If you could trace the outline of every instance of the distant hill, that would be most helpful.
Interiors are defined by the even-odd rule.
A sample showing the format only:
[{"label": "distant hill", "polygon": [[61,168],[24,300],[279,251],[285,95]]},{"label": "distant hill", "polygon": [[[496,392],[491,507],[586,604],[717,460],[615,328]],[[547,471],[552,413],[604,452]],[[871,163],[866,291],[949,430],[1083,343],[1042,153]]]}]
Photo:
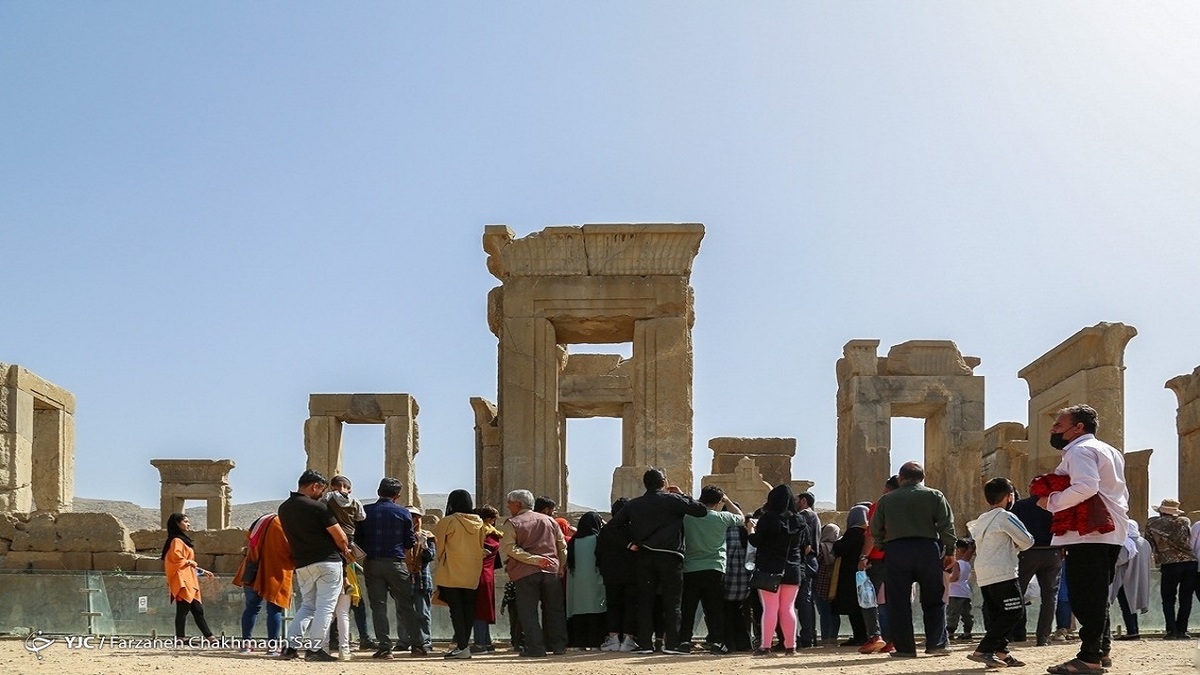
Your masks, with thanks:
[{"label": "distant hill", "polygon": [[[77,512],[100,512],[111,513],[119,519],[132,531],[144,529],[161,529],[160,509],[144,507],[127,501],[95,499],[76,497],[73,503],[73,510]],[[283,499],[232,505],[231,525],[238,528],[246,528],[257,518],[265,513],[274,513]],[[184,509],[195,530],[202,530],[207,528],[207,505],[198,505]],[[449,493],[421,494],[422,504],[425,508],[444,510]],[[570,503],[569,512],[585,512],[593,509],[589,507]],[[493,505],[501,510],[503,516],[503,505]]]}]

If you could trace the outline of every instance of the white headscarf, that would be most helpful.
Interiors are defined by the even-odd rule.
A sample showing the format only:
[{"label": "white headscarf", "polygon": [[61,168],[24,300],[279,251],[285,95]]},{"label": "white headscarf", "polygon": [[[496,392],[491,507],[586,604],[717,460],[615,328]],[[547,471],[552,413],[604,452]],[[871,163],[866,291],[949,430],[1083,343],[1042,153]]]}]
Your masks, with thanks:
[{"label": "white headscarf", "polygon": [[1128,526],[1127,537],[1123,545],[1127,554],[1127,558],[1130,562],[1138,555],[1138,544],[1140,537],[1139,527],[1136,521],[1129,519],[1127,521]]}]

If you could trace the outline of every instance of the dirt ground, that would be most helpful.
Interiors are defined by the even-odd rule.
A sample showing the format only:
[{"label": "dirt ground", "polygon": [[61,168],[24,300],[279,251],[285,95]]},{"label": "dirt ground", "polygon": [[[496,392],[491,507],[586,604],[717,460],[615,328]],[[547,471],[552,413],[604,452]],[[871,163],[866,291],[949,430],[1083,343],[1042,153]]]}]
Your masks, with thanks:
[{"label": "dirt ground", "polygon": [[[260,654],[242,655],[231,649],[159,649],[112,644],[70,645],[60,636],[35,654],[20,640],[0,640],[0,672],[20,674],[69,672],[78,675],[186,673],[190,675],[252,675],[320,670],[330,675],[346,673],[433,673],[483,675],[558,675],[654,673],[658,675],[716,675],[724,673],[758,673],[802,669],[807,673],[826,674],[859,672],[875,674],[928,673],[980,673],[986,669],[965,659],[974,646],[955,643],[950,656],[898,660],[879,655],[863,656],[851,648],[820,647],[801,651],[797,656],[772,655],[765,657],[692,655],[688,656],[640,655],[574,651],[544,659],[522,659],[506,650],[464,661],[447,661],[439,656],[419,658],[401,655],[394,661],[372,661],[369,652],[356,652],[351,662],[307,664],[296,661],[283,661]],[[1195,663],[1200,643],[1149,639],[1138,642],[1119,642],[1114,644],[1112,674],[1190,674],[1200,672]],[[1055,643],[1046,647],[1015,645],[1012,653],[1029,664],[1013,673],[1043,674],[1047,667],[1073,658],[1078,643]]]}]

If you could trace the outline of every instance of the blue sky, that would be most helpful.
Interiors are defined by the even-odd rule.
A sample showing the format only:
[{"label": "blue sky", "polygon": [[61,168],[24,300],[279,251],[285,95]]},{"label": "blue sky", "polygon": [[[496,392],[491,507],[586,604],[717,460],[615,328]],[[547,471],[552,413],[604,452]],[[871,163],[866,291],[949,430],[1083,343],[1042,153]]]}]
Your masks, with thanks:
[{"label": "blue sky", "polygon": [[[1193,3],[507,3],[0,3],[0,251],[6,288],[0,360],[25,366],[78,396],[76,494],[157,504],[157,457],[229,457],[236,502],[283,497],[304,463],[302,432],[309,392],[408,392],[421,402],[418,482],[426,493],[474,486],[471,395],[495,399],[495,340],[486,327],[486,294],[497,282],[486,270],[481,238],[485,223],[506,223],[522,236],[551,225],[596,222],[702,222],[707,230],[694,270],[696,476],[709,470],[708,437],[785,436],[799,439],[794,477],[815,480],[818,499],[833,500],[836,361],[849,339],[952,339],[986,377],[986,422],[1025,421],[1028,390],[1016,371],[1084,326],[1104,320],[1129,322],[1140,330],[1126,352],[1126,448],[1153,448],[1151,501],[1176,494],[1175,397],[1162,383],[1199,365],[1200,249],[1200,7]],[[603,506],[619,453],[616,421],[584,421],[569,427],[571,473],[605,480],[573,481],[571,501]],[[347,470],[367,494],[382,470],[382,430],[356,426],[346,435]],[[894,462],[922,455],[919,422],[895,421]]]}]

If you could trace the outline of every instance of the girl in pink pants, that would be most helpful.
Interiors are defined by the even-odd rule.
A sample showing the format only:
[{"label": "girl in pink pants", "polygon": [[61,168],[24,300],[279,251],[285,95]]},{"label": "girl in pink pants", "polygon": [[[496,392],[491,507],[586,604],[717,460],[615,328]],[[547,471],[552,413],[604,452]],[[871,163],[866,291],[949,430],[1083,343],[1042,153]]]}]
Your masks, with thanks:
[{"label": "girl in pink pants", "polygon": [[781,484],[771,490],[749,540],[756,548],[756,570],[783,575],[777,592],[758,591],[763,610],[760,647],[755,651],[755,655],[765,655],[769,653],[776,626],[780,626],[787,655],[795,655],[797,618],[795,603],[801,580],[802,549],[807,543],[816,542],[816,533],[806,533],[807,527],[797,512],[795,499],[789,485]]}]

